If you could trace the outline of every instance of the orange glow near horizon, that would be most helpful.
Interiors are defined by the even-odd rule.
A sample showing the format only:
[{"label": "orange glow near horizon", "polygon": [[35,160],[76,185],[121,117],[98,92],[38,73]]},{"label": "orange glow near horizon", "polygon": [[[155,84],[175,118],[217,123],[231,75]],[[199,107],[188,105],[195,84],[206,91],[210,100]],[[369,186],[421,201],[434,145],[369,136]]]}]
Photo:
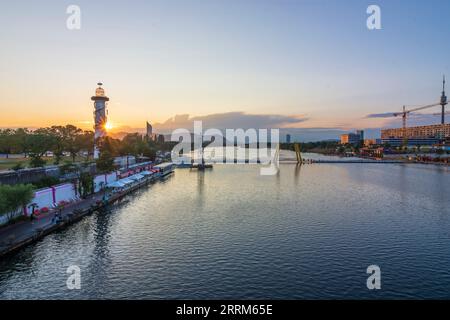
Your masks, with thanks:
[{"label": "orange glow near horizon", "polygon": [[114,129],[114,125],[111,123],[113,122],[107,121],[104,126],[104,127],[106,130],[107,131],[112,131],[110,130]]}]

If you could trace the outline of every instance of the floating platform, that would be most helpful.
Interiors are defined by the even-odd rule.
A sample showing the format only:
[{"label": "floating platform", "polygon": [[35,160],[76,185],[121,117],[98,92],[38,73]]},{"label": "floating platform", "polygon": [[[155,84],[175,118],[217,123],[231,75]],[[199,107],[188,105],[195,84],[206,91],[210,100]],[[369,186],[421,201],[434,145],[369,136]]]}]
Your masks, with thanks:
[{"label": "floating platform", "polygon": [[203,170],[206,169],[212,169],[213,167],[213,165],[211,164],[192,164],[191,167],[193,169]]}]

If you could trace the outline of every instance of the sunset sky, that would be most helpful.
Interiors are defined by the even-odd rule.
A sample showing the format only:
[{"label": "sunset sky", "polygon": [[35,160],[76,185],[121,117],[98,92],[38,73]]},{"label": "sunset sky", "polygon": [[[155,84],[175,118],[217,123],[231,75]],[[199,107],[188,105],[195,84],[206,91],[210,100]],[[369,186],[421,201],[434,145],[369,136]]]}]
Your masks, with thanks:
[{"label": "sunset sky", "polygon": [[[71,123],[84,128],[91,128],[93,106],[90,100],[98,81],[103,81],[106,94],[110,97],[109,116],[116,129],[144,128],[146,119],[162,129],[188,123],[193,118],[214,120],[217,126],[247,125],[256,127],[333,128],[341,129],[368,128],[400,124],[385,118],[366,118],[368,114],[399,111],[402,105],[419,105],[437,102],[440,95],[442,73],[450,74],[450,1],[351,1],[251,0],[109,1],[19,1],[1,1],[0,8],[0,82],[0,127],[32,127]],[[366,26],[368,4],[377,4],[381,7],[382,30],[368,30]],[[66,7],[76,3],[81,9],[81,30],[67,30],[66,25]],[[439,121],[438,117],[426,116],[427,121]]]}]

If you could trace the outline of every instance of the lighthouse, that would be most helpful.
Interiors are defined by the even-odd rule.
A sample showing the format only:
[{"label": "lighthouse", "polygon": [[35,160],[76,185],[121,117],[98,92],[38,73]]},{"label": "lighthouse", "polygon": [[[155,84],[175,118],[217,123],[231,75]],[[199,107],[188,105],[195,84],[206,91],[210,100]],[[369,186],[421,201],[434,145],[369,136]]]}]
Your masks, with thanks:
[{"label": "lighthouse", "polygon": [[99,140],[107,135],[105,126],[107,121],[107,102],[109,99],[105,94],[104,90],[101,86],[103,84],[99,82],[95,92],[95,96],[92,96],[91,99],[94,103],[94,128],[95,132],[94,137],[94,159],[98,159],[100,151],[99,150]]}]

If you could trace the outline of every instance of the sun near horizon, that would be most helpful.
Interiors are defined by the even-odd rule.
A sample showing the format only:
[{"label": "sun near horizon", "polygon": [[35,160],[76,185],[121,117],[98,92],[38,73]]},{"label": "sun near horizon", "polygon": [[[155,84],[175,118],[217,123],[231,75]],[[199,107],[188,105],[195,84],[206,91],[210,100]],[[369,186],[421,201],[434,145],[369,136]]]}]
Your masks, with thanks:
[{"label": "sun near horizon", "polygon": [[108,120],[105,124],[104,127],[108,132],[114,129],[115,127],[112,122]]}]

